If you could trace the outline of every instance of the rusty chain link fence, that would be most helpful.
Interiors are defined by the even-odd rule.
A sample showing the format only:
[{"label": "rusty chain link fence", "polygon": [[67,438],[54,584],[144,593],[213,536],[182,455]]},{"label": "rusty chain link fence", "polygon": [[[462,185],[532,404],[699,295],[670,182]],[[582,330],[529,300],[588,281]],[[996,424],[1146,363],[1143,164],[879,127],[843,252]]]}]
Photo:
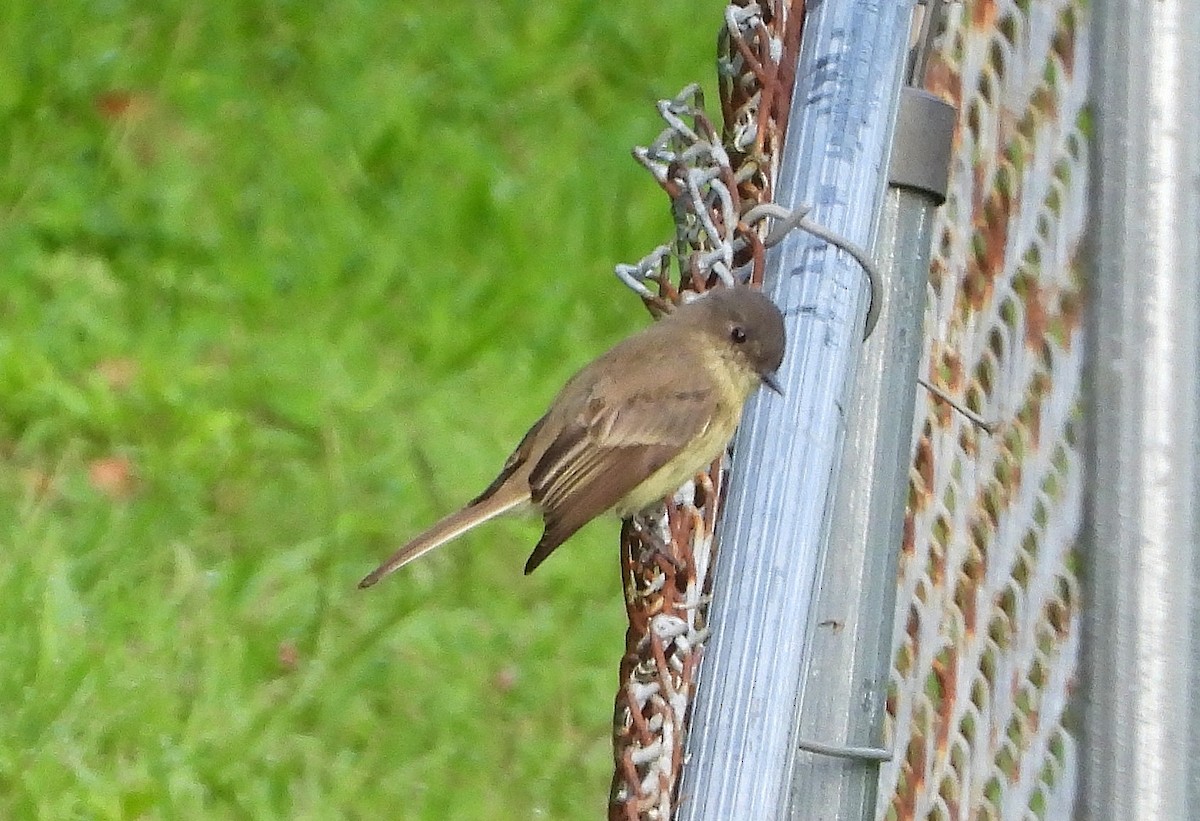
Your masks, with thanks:
[{"label": "rusty chain link fence", "polygon": [[1076,746],[1063,721],[1080,650],[1080,601],[1076,546],[1080,534],[1083,486],[1081,445],[1082,275],[1079,258],[1087,205],[1087,4],[1079,0],[953,3],[926,76],[926,87],[959,108],[949,194],[935,228],[926,317],[925,378],[991,423],[987,432],[927,393],[919,392],[909,499],[902,547],[889,698],[889,737],[897,758],[882,769],[880,819],[1069,818],[1076,779]]},{"label": "rusty chain link fence", "polygon": [[[879,819],[1062,818],[1070,814],[1076,781],[1076,745],[1063,723],[1079,650],[1080,601],[1075,552],[1081,513],[1082,272],[1077,261],[1087,205],[1086,4],[1083,0],[977,0],[950,4],[926,72],[926,88],[959,108],[949,195],[938,217],[929,282],[923,379],[990,423],[985,429],[918,386],[913,459],[899,578],[887,735],[896,757],[881,770]],[[678,227],[675,240],[616,272],[658,314],[693,292],[740,282],[762,283],[766,226],[753,207],[771,201],[801,35],[803,2],[729,5],[718,41],[721,129],[708,119],[697,87],[658,107],[667,127],[652,145],[633,152],[668,194]],[[714,527],[722,493],[721,463],[678,493],[660,514],[625,524],[620,558],[629,623],[614,716],[614,771],[610,819],[670,819],[677,799],[688,713],[703,645]]]},{"label": "rusty chain link fence", "polygon": [[[635,265],[619,265],[616,274],[658,314],[692,294],[738,282],[762,283],[767,223],[750,215],[754,206],[771,201],[774,175],[793,83],[782,66],[794,66],[802,15],[799,3],[734,4],[727,7],[719,41],[718,66],[723,127],[719,130],[708,117],[699,87],[688,87],[676,99],[659,103],[659,111],[667,126],[650,147],[634,149],[634,157],[652,174],[670,198],[677,228],[673,244],[660,246]],[[683,761],[686,722],[704,637],[714,526],[721,498],[723,468],[720,461],[694,483],[681,489],[658,517],[643,516],[623,527],[621,543],[622,578],[629,622],[614,713],[614,772],[609,813],[611,819],[671,819]]]}]

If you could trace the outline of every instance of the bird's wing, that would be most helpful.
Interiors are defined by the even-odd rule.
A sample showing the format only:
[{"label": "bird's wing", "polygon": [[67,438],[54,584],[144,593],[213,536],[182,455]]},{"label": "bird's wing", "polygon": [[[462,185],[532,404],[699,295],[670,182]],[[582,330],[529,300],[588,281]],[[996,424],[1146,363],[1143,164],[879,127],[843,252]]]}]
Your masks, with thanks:
[{"label": "bird's wing", "polygon": [[677,455],[710,424],[717,406],[717,390],[697,379],[670,389],[658,384],[619,392],[611,383],[592,392],[584,407],[563,427],[562,433],[549,444],[530,474],[531,499],[543,509],[545,532],[526,564],[525,573],[532,572],[550,553],[586,523],[606,511]]}]

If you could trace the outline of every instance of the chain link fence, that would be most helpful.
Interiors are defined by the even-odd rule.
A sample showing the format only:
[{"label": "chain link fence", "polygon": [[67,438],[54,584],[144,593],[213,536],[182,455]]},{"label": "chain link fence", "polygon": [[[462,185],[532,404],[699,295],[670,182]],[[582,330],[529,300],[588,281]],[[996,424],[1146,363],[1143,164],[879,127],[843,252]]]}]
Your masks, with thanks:
[{"label": "chain link fence", "polygon": [[[1081,463],[1082,273],[1078,260],[1087,208],[1087,4],[1079,0],[950,3],[926,70],[926,87],[959,109],[948,199],[938,216],[929,282],[923,381],[963,404],[965,414],[918,386],[908,507],[902,547],[888,706],[888,739],[897,756],[881,768],[880,819],[1061,818],[1070,815],[1076,783],[1076,746],[1063,721],[1079,653],[1080,601],[1076,551],[1083,491]],[[694,86],[659,107],[667,127],[652,145],[633,152],[669,195],[678,228],[674,241],[616,272],[658,314],[693,293],[739,281],[761,283],[767,235],[758,206],[769,202],[785,130],[803,14],[801,2],[729,5],[719,40],[721,130],[712,125]],[[675,811],[688,713],[705,634],[714,525],[722,493],[722,464],[680,491],[659,515],[627,523],[622,532],[622,568],[629,623],[614,716],[614,775],[608,816],[613,819],[669,819]]]},{"label": "chain link fence", "polygon": [[948,200],[938,216],[929,284],[924,375],[934,385],[988,421],[990,433],[926,392],[919,393],[909,500],[902,549],[889,700],[889,737],[898,757],[882,769],[880,819],[1069,818],[1075,789],[1078,751],[1063,721],[1079,655],[1081,603],[1077,552],[1082,506],[1081,394],[1083,273],[1078,262],[1087,206],[1087,4],[1078,0],[953,3],[926,77],[926,87],[959,108]]}]

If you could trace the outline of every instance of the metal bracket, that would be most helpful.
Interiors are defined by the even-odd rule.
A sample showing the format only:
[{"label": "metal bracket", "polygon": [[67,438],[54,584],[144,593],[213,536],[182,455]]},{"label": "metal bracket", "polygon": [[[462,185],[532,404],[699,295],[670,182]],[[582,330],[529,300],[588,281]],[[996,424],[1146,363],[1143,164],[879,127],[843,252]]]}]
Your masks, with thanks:
[{"label": "metal bracket", "polygon": [[946,199],[953,136],[957,118],[957,109],[926,91],[912,87],[903,87],[894,134],[889,170],[889,185],[914,189],[928,195],[936,205],[941,205]]}]

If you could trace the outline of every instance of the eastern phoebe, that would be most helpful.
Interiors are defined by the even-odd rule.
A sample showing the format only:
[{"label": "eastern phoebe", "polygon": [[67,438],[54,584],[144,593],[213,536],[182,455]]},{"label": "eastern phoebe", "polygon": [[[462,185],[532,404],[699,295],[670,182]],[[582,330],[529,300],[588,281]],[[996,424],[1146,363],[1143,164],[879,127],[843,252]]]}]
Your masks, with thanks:
[{"label": "eastern phoebe", "polygon": [[590,520],[609,510],[626,519],[664,499],[705,468],[721,453],[732,437],[747,398],[762,383],[781,393],[774,376],[785,351],[785,330],[781,312],[766,296],[747,287],[714,290],[682,305],[657,322],[621,342],[575,374],[557,395],[546,414],[529,430],[489,487],[478,497],[410,541],[358,584],[367,588],[400,567],[496,516],[532,506],[544,517],[545,530],[525,566],[525,574],[532,572],[550,553]]}]

